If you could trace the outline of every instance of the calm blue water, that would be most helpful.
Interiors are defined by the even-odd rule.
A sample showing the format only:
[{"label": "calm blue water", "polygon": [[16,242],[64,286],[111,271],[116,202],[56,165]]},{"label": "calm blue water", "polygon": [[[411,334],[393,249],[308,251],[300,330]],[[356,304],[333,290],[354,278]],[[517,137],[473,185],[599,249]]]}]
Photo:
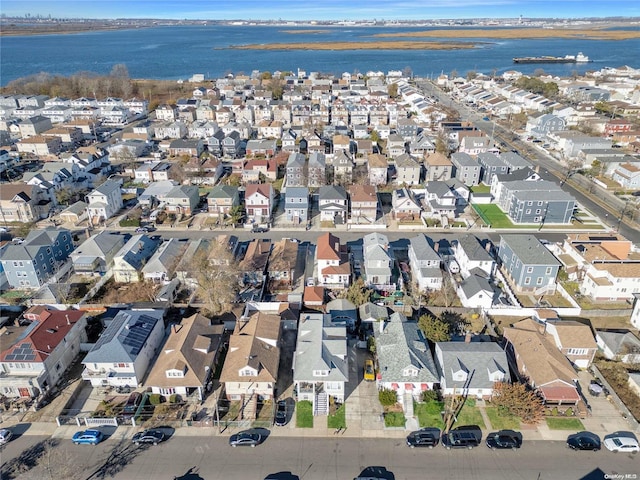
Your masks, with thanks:
[{"label": "calm blue water", "polygon": [[485,39],[480,47],[471,50],[425,51],[406,50],[322,51],[289,50],[285,51],[233,50],[228,46],[246,44],[339,41],[377,41],[373,34],[391,32],[422,31],[426,28],[350,27],[322,28],[324,33],[291,35],[283,31],[295,29],[286,27],[206,26],[176,26],[144,29],[62,35],[0,37],[0,85],[4,86],[13,79],[42,72],[66,76],[83,70],[107,75],[115,64],[126,64],[131,78],[185,79],[195,73],[203,73],[210,79],[230,73],[249,73],[253,70],[269,71],[302,69],[308,72],[332,73],[401,70],[408,67],[418,76],[437,75],[455,70],[462,75],[471,70],[484,73],[501,72],[515,68],[511,58],[519,56],[576,54],[581,51],[594,62],[587,64],[518,65],[517,69],[529,74],[539,69],[554,75],[567,76],[575,72],[625,65],[640,68],[640,40],[611,41],[554,39],[536,40],[505,40]]}]

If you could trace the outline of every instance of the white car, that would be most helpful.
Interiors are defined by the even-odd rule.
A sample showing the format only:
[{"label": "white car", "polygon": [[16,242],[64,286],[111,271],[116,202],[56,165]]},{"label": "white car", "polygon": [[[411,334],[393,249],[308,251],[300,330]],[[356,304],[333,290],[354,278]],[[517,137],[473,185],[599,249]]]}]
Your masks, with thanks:
[{"label": "white car", "polygon": [[10,429],[1,429],[0,432],[0,445],[2,445],[6,444],[10,440],[13,435]]},{"label": "white car", "polygon": [[623,431],[619,432],[615,432],[604,437],[603,444],[609,450],[615,452],[632,453],[636,453],[640,451],[640,447],[636,436],[632,432]]}]

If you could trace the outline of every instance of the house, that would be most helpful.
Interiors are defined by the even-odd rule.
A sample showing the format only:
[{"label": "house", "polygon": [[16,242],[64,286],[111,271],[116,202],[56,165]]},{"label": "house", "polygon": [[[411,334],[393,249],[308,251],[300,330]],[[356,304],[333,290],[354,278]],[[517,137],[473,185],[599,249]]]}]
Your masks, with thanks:
[{"label": "house", "polygon": [[265,181],[275,181],[277,178],[277,164],[275,159],[269,159],[253,158],[255,159],[250,159],[244,163],[242,173],[242,181],[245,183],[262,183]]},{"label": "house", "polygon": [[543,333],[548,334],[552,337],[557,347],[569,360],[574,365],[580,369],[587,369],[592,363],[598,348],[592,331],[590,326],[576,321],[570,320],[549,319],[542,324]]},{"label": "house", "polygon": [[207,196],[207,207],[209,213],[220,218],[224,218],[231,214],[232,210],[240,205],[239,191],[238,187],[229,185],[216,185],[211,190]]},{"label": "house", "polygon": [[164,198],[165,205],[168,212],[178,215],[190,216],[194,213],[200,201],[199,190],[197,186],[191,185],[177,185],[167,192]]},{"label": "house", "polygon": [[169,181],[169,171],[173,165],[169,162],[157,161],[151,161],[149,162],[145,162],[137,167],[133,172],[133,175],[136,182],[148,183],[157,182],[164,182]]},{"label": "house", "polygon": [[419,162],[408,154],[405,153],[395,158],[396,178],[395,182],[399,185],[418,185],[421,181],[421,175],[422,167]]},{"label": "house", "polygon": [[493,147],[493,141],[487,136],[483,134],[470,134],[465,135],[461,138],[459,143],[458,152],[476,156],[487,151]]},{"label": "house", "polygon": [[368,155],[367,160],[368,176],[369,184],[375,186],[382,185],[386,185],[388,180],[388,161],[386,156],[377,153],[375,154]]},{"label": "house", "polygon": [[0,215],[5,222],[13,222],[28,223],[45,218],[51,206],[51,199],[46,199],[44,190],[39,185],[27,185],[23,183],[4,183],[0,189]]},{"label": "house", "polygon": [[172,238],[163,242],[153,254],[142,268],[141,272],[145,281],[148,280],[155,282],[167,282],[172,279],[176,267],[187,245],[187,241]]},{"label": "house", "polygon": [[317,267],[317,277],[318,285],[335,288],[345,288],[349,286],[351,278],[351,266],[346,245],[341,245],[339,239],[332,234],[327,232],[318,237],[317,242],[315,259]]},{"label": "house", "polygon": [[202,401],[210,387],[210,382],[214,371],[220,360],[220,356],[224,342],[224,324],[212,324],[211,319],[197,313],[189,317],[183,318],[179,324],[172,324],[168,337],[147,377],[145,384],[153,393],[169,397],[176,395],[184,401],[188,397],[193,395],[198,401]]},{"label": "house", "polygon": [[396,158],[401,156],[406,153],[406,149],[405,142],[404,138],[399,134],[393,133],[388,136],[387,141],[387,155],[391,158]]},{"label": "house", "polygon": [[168,152],[169,156],[174,157],[181,157],[185,156],[190,157],[199,157],[204,151],[204,144],[202,139],[187,139],[179,138],[170,142]]},{"label": "house", "polygon": [[300,272],[296,272],[299,244],[298,242],[291,239],[285,238],[275,242],[269,256],[267,273],[272,289],[277,289],[283,287],[292,287]]},{"label": "house", "polygon": [[456,286],[456,290],[463,306],[467,308],[475,308],[488,309],[492,307],[498,295],[490,283],[488,277],[485,276],[483,271],[475,270],[469,276],[465,278]]},{"label": "house", "polygon": [[82,379],[90,382],[93,387],[118,386],[129,386],[135,388],[141,384],[164,338],[164,310],[154,309],[119,310],[116,315],[106,323],[105,329],[82,362],[84,369],[82,373]]},{"label": "house", "polygon": [[302,313],[299,320],[297,341],[293,359],[293,378],[294,388],[298,401],[305,400],[312,402],[312,411],[314,415],[328,415],[331,397],[336,404],[342,404],[345,400],[345,385],[349,378],[349,358],[347,344],[347,332],[345,327],[333,325],[330,320],[330,315],[321,313]]},{"label": "house", "polygon": [[366,323],[372,323],[380,321],[388,321],[389,317],[389,313],[387,307],[370,302],[366,302],[358,307],[358,312],[361,322]]},{"label": "house", "polygon": [[198,284],[197,275],[194,268],[194,264],[199,260],[206,257],[209,252],[211,252],[211,243],[208,239],[198,238],[189,242],[181,259],[175,269],[176,278],[183,284],[192,289],[197,288]]},{"label": "house", "polygon": [[228,400],[241,400],[243,407],[240,412],[243,419],[255,419],[257,400],[269,400],[274,397],[280,357],[280,316],[254,311],[250,315],[244,316],[237,322],[228,343],[228,349],[220,377],[220,382],[224,384],[224,391]]},{"label": "house", "polygon": [[477,155],[477,159],[482,169],[481,172],[481,182],[487,185],[490,185],[494,174],[505,174],[509,173],[508,165],[499,157],[495,154],[490,152],[482,152]]},{"label": "house", "polygon": [[415,237],[411,238],[409,242],[408,255],[413,279],[419,290],[423,291],[436,290],[441,290],[443,283],[443,275],[440,268],[441,262],[441,258],[434,248],[434,242],[423,234],[420,234]]},{"label": "house", "polygon": [[420,216],[422,211],[422,208],[415,198],[412,191],[404,186],[403,188],[395,189],[392,194],[392,210],[394,218],[399,221],[420,220]]},{"label": "house", "polygon": [[555,281],[561,264],[555,257],[535,236],[528,234],[501,234],[498,252],[499,265],[502,272],[509,281],[516,292],[520,293],[527,292],[538,294],[555,292],[556,287]]},{"label": "house", "polygon": [[253,239],[248,245],[244,257],[238,266],[241,276],[240,284],[245,285],[250,285],[257,286],[263,284],[267,270],[267,266],[272,246],[271,241],[267,239]]},{"label": "house", "polygon": [[77,201],[66,208],[60,212],[59,216],[62,222],[67,223],[71,223],[75,225],[87,219],[87,204],[82,201]]},{"label": "house", "polygon": [[484,247],[479,239],[471,234],[465,234],[452,241],[451,249],[454,257],[460,268],[461,275],[465,278],[469,276],[474,269],[480,269],[488,279],[494,275],[495,263],[493,258],[489,253],[491,247],[488,239]]},{"label": "house", "polygon": [[320,213],[320,222],[332,222],[336,225],[346,224],[348,201],[347,194],[343,186],[321,186],[318,191],[318,205]]},{"label": "house", "polygon": [[302,224],[306,224],[309,218],[309,187],[297,187],[287,186],[285,194],[285,205],[284,207],[287,221],[297,225]]},{"label": "house", "polygon": [[113,232],[102,231],[88,238],[77,248],[71,253],[71,259],[74,272],[79,275],[101,276],[105,274],[109,271],[113,264],[114,257],[120,250],[124,246],[127,236]]},{"label": "house", "polygon": [[274,205],[274,191],[271,184],[251,184],[246,186],[245,193],[245,207],[248,223],[253,223],[257,224],[269,222]]},{"label": "house", "polygon": [[309,309],[316,310],[323,310],[324,305],[325,293],[325,288],[320,286],[305,286],[303,293],[303,303],[304,307]]},{"label": "house", "polygon": [[535,114],[528,117],[525,129],[531,135],[539,139],[547,139],[547,133],[566,130],[566,119],[554,114],[546,113],[544,114]]},{"label": "house", "polygon": [[74,310],[57,310],[41,306],[35,306],[26,310],[23,315],[23,322],[28,322],[26,327],[14,331],[11,327],[4,327],[2,347],[0,354],[0,393],[6,398],[32,398],[41,397],[49,392],[64,378],[64,374],[75,361],[80,352],[80,344],[87,342],[87,316],[84,311]]},{"label": "house", "polygon": [[369,185],[351,184],[348,189],[350,198],[351,218],[351,222],[356,224],[363,223],[375,223],[377,218],[378,206],[378,198],[375,186]]},{"label": "house", "polygon": [[578,374],[569,361],[557,347],[551,336],[540,333],[540,325],[530,318],[503,329],[503,335],[506,343],[505,350],[517,366],[519,375],[523,378],[527,379],[527,383],[538,392],[547,405],[562,405],[573,406],[579,404],[581,397],[577,388]]},{"label": "house", "polygon": [[640,166],[637,162],[634,164],[626,162],[620,165],[615,169],[612,175],[612,179],[626,189],[631,190],[640,190]]},{"label": "house", "polygon": [[134,283],[141,281],[141,271],[143,267],[157,249],[159,245],[158,241],[143,234],[132,236],[114,257],[112,270],[114,281],[124,283]]},{"label": "house", "polygon": [[65,229],[47,228],[42,230],[32,230],[22,244],[11,244],[7,246],[0,260],[10,286],[17,289],[28,289],[39,288],[62,272],[67,259],[74,249],[71,232]]},{"label": "house", "polygon": [[343,325],[347,327],[348,331],[353,332],[355,328],[357,320],[357,310],[355,305],[347,299],[341,298],[336,298],[326,304],[325,312],[329,314],[331,319],[331,323],[335,325]]},{"label": "house", "polygon": [[480,181],[481,167],[478,161],[465,152],[456,152],[451,155],[451,162],[453,166],[453,176],[467,186],[479,185]]},{"label": "house", "polygon": [[441,391],[443,396],[454,396],[458,395],[475,397],[479,399],[491,399],[496,382],[510,382],[510,372],[506,353],[498,344],[491,342],[437,342],[435,346],[435,357],[438,368]]},{"label": "house", "polygon": [[354,166],[352,157],[347,150],[339,150],[334,155],[331,162],[334,184],[349,185],[353,179],[353,168]]},{"label": "house", "polygon": [[307,178],[308,174],[307,163],[304,155],[300,153],[291,153],[288,158],[286,166],[286,170],[285,179],[287,187],[303,187],[307,186],[308,179]]},{"label": "house", "polygon": [[[308,178],[308,187],[320,187],[325,186],[327,182],[326,165],[326,157],[324,153],[318,152],[310,152],[307,168]],[[284,149],[284,143],[283,145],[283,151]]]},{"label": "house", "polygon": [[389,246],[388,238],[384,235],[379,233],[372,233],[364,236],[363,240],[364,270],[362,275],[366,285],[377,290],[396,290],[395,279],[393,272],[394,259],[393,253]]},{"label": "house", "polygon": [[618,331],[612,330],[596,330],[596,342],[600,350],[605,357],[610,360],[620,361],[627,364],[640,363],[640,340],[630,330],[622,330]]},{"label": "house", "polygon": [[94,191],[87,195],[89,215],[89,220],[92,225],[98,225],[115,215],[119,210],[123,208],[123,204],[120,181],[108,180],[93,190]]},{"label": "house", "polygon": [[443,153],[435,152],[426,156],[424,160],[425,172],[425,181],[446,181],[452,178],[453,164]]},{"label": "house", "polygon": [[216,185],[224,172],[224,168],[221,161],[212,156],[201,158],[195,157],[190,158],[187,162],[183,164],[183,170],[188,182],[193,185]]},{"label": "house", "polygon": [[447,218],[451,219],[455,218],[458,204],[460,199],[456,193],[446,181],[430,181],[425,184],[425,195],[424,199],[426,206],[425,212],[429,217],[440,219]]},{"label": "house", "polygon": [[376,377],[376,385],[379,390],[385,389],[395,391],[406,415],[413,411],[413,402],[420,400],[423,391],[432,390],[439,381],[437,369],[426,338],[415,321],[409,321],[402,313],[395,312],[389,317],[389,321],[380,321],[374,328],[374,333],[378,363],[378,371]]},{"label": "house", "polygon": [[501,207],[514,223],[567,224],[571,223],[577,202],[570,194],[562,190],[560,186],[553,182],[541,180],[537,181],[510,181],[502,182],[500,201]]}]

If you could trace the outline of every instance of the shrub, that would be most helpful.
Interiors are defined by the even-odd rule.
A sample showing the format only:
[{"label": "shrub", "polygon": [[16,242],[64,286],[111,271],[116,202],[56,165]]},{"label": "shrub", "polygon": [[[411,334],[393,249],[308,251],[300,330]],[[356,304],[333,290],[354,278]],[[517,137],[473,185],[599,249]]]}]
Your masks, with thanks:
[{"label": "shrub", "polygon": [[379,391],[379,400],[382,406],[389,406],[394,405],[397,401],[397,394],[394,390],[388,389],[384,389]]},{"label": "shrub", "polygon": [[573,409],[570,407],[564,411],[564,415],[567,416],[573,416],[574,414]]},{"label": "shrub", "polygon": [[159,405],[161,402],[162,404],[162,396],[159,394],[152,394],[148,396],[149,400],[149,403],[152,405]]},{"label": "shrub", "polygon": [[559,408],[555,407],[551,410],[551,416],[558,416],[558,409]]},{"label": "shrub", "polygon": [[180,395],[176,394],[172,394],[169,398],[169,403],[174,404],[176,403],[180,403],[182,399],[181,399]]},{"label": "shrub", "polygon": [[433,390],[426,390],[422,392],[421,397],[422,401],[425,402],[437,401],[439,400],[439,396],[437,391]]}]

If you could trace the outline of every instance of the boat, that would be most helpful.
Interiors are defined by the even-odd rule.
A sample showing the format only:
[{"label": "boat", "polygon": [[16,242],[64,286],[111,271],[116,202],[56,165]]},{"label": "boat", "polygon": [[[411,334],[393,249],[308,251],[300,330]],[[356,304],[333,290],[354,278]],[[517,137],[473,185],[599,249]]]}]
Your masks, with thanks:
[{"label": "boat", "polygon": [[563,57],[549,56],[525,57],[514,57],[512,62],[521,64],[528,63],[586,63],[590,62],[589,57],[582,54],[580,51],[577,55],[567,55]]}]

